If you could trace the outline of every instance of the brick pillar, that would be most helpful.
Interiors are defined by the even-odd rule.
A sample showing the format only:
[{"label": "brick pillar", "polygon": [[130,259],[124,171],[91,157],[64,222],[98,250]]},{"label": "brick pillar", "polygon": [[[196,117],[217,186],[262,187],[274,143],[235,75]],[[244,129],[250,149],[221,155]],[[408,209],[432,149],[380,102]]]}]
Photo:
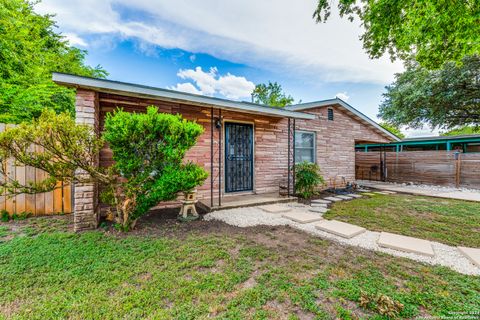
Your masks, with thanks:
[{"label": "brick pillar", "polygon": [[[98,224],[98,215],[96,211],[98,202],[98,193],[97,186],[93,183],[76,183],[74,187],[74,228],[75,232],[84,230],[95,229]],[[99,115],[98,94],[93,91],[78,89],[76,95],[76,103],[75,107],[76,115],[76,123],[81,124],[86,124],[92,126],[98,135],[99,129]],[[76,175],[86,175],[86,173],[82,170],[77,170]]]}]

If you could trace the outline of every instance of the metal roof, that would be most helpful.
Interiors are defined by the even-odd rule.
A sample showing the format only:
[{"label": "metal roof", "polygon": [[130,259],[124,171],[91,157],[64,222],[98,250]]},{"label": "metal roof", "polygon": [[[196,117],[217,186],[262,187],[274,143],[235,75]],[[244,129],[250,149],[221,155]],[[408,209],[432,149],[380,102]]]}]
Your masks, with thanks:
[{"label": "metal roof", "polygon": [[367,147],[382,147],[409,146],[436,145],[458,143],[480,143],[480,134],[473,134],[471,135],[445,136],[426,137],[412,138],[404,139],[400,141],[387,143],[374,143],[358,144],[355,146],[356,148]]},{"label": "metal roof", "polygon": [[396,141],[400,141],[400,138],[395,135],[382,127],[376,122],[364,114],[347,103],[341,99],[337,98],[332,99],[324,100],[293,105],[285,107],[289,110],[294,111],[303,111],[314,108],[327,106],[334,105],[339,105],[374,127],[378,130],[390,137]]},{"label": "metal roof", "polygon": [[444,141],[453,140],[474,139],[480,139],[480,134],[468,134],[470,135],[466,135],[446,136],[436,136],[424,137],[406,138],[401,140],[401,142],[412,142],[429,141],[433,141],[440,140]]},{"label": "metal roof", "polygon": [[221,109],[272,116],[302,119],[315,119],[314,115],[306,113],[298,112],[284,108],[278,108],[247,102],[241,102],[218,98],[187,93],[171,90],[135,84],[110,80],[93,78],[68,74],[53,72],[52,77],[53,81],[59,84],[71,87],[89,89],[99,92],[112,93],[143,98],[149,98],[179,102],[187,102],[191,104],[203,106],[214,106]]}]

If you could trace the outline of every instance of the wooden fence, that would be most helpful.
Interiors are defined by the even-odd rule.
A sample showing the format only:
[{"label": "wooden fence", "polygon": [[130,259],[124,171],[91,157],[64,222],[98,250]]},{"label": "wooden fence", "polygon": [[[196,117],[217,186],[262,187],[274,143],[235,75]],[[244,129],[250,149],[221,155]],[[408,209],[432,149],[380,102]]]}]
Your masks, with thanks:
[{"label": "wooden fence", "polygon": [[409,152],[357,152],[355,165],[356,169],[356,179],[395,182],[402,183],[409,182],[438,185],[475,188],[480,188],[480,153],[457,153],[449,151],[413,151]]},{"label": "wooden fence", "polygon": [[[27,212],[33,215],[42,215],[64,213],[72,213],[71,189],[69,185],[64,185],[59,182],[56,189],[51,192],[35,194],[21,194],[12,197],[6,194],[0,194],[0,210],[6,210],[9,214]],[[13,159],[9,159],[3,164],[7,177],[18,180],[20,183],[40,181],[47,177],[46,172],[32,167],[24,166],[15,163]],[[2,132],[11,125],[0,124],[0,132]],[[32,146],[36,151],[41,152],[41,148],[37,146]],[[6,178],[0,175],[1,180]]]}]

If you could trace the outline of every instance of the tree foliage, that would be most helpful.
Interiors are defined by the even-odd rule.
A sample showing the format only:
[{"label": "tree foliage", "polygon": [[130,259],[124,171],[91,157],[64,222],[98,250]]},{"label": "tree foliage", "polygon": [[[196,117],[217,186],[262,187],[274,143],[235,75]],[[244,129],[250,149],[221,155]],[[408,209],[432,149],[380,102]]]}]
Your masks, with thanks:
[{"label": "tree foliage", "polygon": [[[97,137],[91,127],[79,124],[67,113],[56,114],[53,110],[45,109],[41,116],[29,123],[23,123],[0,134],[0,162],[12,158],[19,164],[31,166],[45,171],[50,176],[42,181],[24,183],[10,177],[6,172],[2,172],[3,177],[0,181],[1,192],[10,195],[51,191],[56,188],[57,181],[68,183],[80,182],[85,183],[92,182],[98,184],[102,193],[102,198],[114,207],[116,222],[125,230],[134,227],[136,220],[159,202],[176,199],[177,193],[192,190],[206,179],[207,173],[195,164],[182,162],[186,151],[192,147],[203,130],[200,125],[184,120],[179,115],[159,114],[156,108],[150,107],[146,114],[134,114],[118,111],[106,118],[104,137]],[[113,157],[116,162],[111,168],[97,167],[97,156],[107,140],[113,151]],[[82,174],[75,174],[76,170],[81,170]],[[41,149],[33,147],[40,145]]]},{"label": "tree foliage", "polygon": [[33,11],[34,2],[26,0],[0,0],[0,122],[15,123],[39,117],[45,107],[52,109],[58,113],[64,111],[73,113],[75,96],[73,90],[57,85],[51,80],[51,72],[54,71],[94,77],[106,77],[106,72],[98,66],[94,68],[86,66],[84,62],[86,52],[70,46],[63,36],[55,32],[55,26],[51,15],[39,15]]},{"label": "tree foliage", "polygon": [[281,85],[276,82],[270,82],[269,80],[268,84],[258,84],[255,88],[252,93],[252,98],[254,103],[277,107],[284,107],[293,103],[294,99],[293,97],[284,93]]},{"label": "tree foliage", "polygon": [[[0,160],[3,164],[7,159],[12,158],[19,164],[33,167],[43,170],[48,173],[49,177],[41,181],[28,181],[23,184],[9,176],[4,170],[4,166],[1,166],[2,175],[4,179],[1,179],[0,185],[7,196],[22,193],[35,193],[51,191],[56,187],[56,181],[62,181],[66,183],[79,182],[99,182],[103,184],[110,183],[112,179],[107,170],[96,167],[96,159],[100,150],[104,144],[103,140],[97,137],[89,126],[76,124],[74,119],[67,113],[56,114],[53,110],[45,109],[39,118],[29,123],[23,123],[15,127],[9,128],[0,134]],[[76,177],[75,172],[78,168],[89,174]]]},{"label": "tree foliage", "polygon": [[445,132],[443,132],[439,135],[446,136],[452,136],[465,135],[480,134],[480,127],[466,126],[462,126],[464,127],[455,128]]},{"label": "tree foliage", "polygon": [[402,133],[400,128],[398,127],[400,126],[393,125],[389,123],[385,122],[383,122],[379,123],[380,126],[398,137],[402,139],[406,136]]},{"label": "tree foliage", "polygon": [[[146,114],[125,112],[120,110],[106,116],[105,123],[105,130],[104,137],[112,150],[115,163],[112,167],[122,176],[121,192],[125,200],[122,205],[127,204],[133,208],[122,217],[123,225],[128,227],[151,208],[161,201],[174,200],[179,192],[187,192],[202,184],[208,176],[207,172],[201,167],[190,162],[184,163],[183,160],[187,151],[196,144],[198,138],[203,132],[203,127],[198,124],[184,119],[179,115],[175,115],[158,113],[158,109],[154,107],[149,107]],[[108,200],[110,204],[118,206],[118,185],[107,190],[103,199]]]},{"label": "tree foliage", "polygon": [[476,126],[480,125],[480,55],[463,57],[461,65],[449,61],[441,69],[431,71],[413,62],[407,64],[404,72],[396,75],[394,83],[386,87],[387,91],[384,95],[384,99],[379,110],[379,116],[386,121],[394,125],[408,125],[414,128],[422,127],[424,123],[429,123],[433,127],[449,129],[459,126],[471,125]]},{"label": "tree foliage", "polygon": [[[338,0],[338,7],[340,16],[345,16],[352,20],[358,16],[366,30],[361,37],[364,48],[371,58],[378,58],[388,52],[392,59],[398,58],[406,60],[414,55],[415,59],[423,66],[430,69],[440,68],[447,61],[460,62],[464,55],[480,54],[480,3],[476,0],[450,1],[426,0],[422,1],[400,0],[385,0],[379,1],[357,0]],[[332,12],[332,2],[328,0],[318,0],[317,7],[313,15],[317,22],[326,21]]]}]

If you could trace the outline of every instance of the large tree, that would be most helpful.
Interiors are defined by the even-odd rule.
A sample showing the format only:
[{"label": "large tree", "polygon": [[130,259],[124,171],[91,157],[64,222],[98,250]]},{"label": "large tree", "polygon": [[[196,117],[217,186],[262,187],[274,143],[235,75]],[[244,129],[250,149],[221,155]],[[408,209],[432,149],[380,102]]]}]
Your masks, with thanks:
[{"label": "large tree", "polygon": [[439,135],[446,136],[452,136],[465,135],[480,134],[480,127],[466,126],[461,127],[455,128],[445,132],[443,132]]},{"label": "large tree", "polygon": [[421,127],[426,123],[439,128],[448,129],[466,125],[480,126],[480,55],[465,56],[460,63],[448,62],[439,70],[429,70],[414,62],[406,63],[406,69],[403,73],[397,74],[395,82],[391,85],[386,87],[387,91],[384,95],[384,99],[379,110],[379,116],[386,121],[395,125],[406,125],[416,128]]},{"label": "large tree", "polygon": [[379,125],[386,130],[390,132],[398,137],[402,139],[405,138],[405,134],[402,133],[400,127],[396,125],[391,124],[386,122],[380,122]]},{"label": "large tree", "polygon": [[[413,56],[422,66],[432,69],[438,68],[448,61],[460,61],[464,55],[480,54],[480,4],[478,0],[443,1],[433,0],[414,1],[410,0],[383,0],[379,1],[361,0],[337,0],[340,16],[345,16],[352,20],[358,16],[366,30],[361,37],[365,49],[372,58],[377,58],[388,52],[393,60],[397,58],[404,60]],[[313,16],[317,22],[326,21],[332,12],[332,0],[318,0],[318,4]]]},{"label": "large tree", "polygon": [[25,0],[0,0],[0,122],[16,123],[38,117],[41,113],[43,108],[49,108],[59,112],[63,111],[72,112],[74,107],[74,91],[57,85],[51,81],[51,72],[55,71],[93,77],[104,77],[107,73],[98,66],[94,68],[85,65],[84,61],[86,52],[70,46],[63,36],[56,32],[54,22],[51,15],[41,15],[34,12],[33,7],[36,2]]},{"label": "large tree", "polygon": [[270,82],[269,80],[268,84],[258,84],[255,88],[252,93],[252,98],[253,102],[270,106],[279,107],[285,107],[285,106],[293,103],[294,99],[293,97],[284,93],[281,85],[276,82]]}]

